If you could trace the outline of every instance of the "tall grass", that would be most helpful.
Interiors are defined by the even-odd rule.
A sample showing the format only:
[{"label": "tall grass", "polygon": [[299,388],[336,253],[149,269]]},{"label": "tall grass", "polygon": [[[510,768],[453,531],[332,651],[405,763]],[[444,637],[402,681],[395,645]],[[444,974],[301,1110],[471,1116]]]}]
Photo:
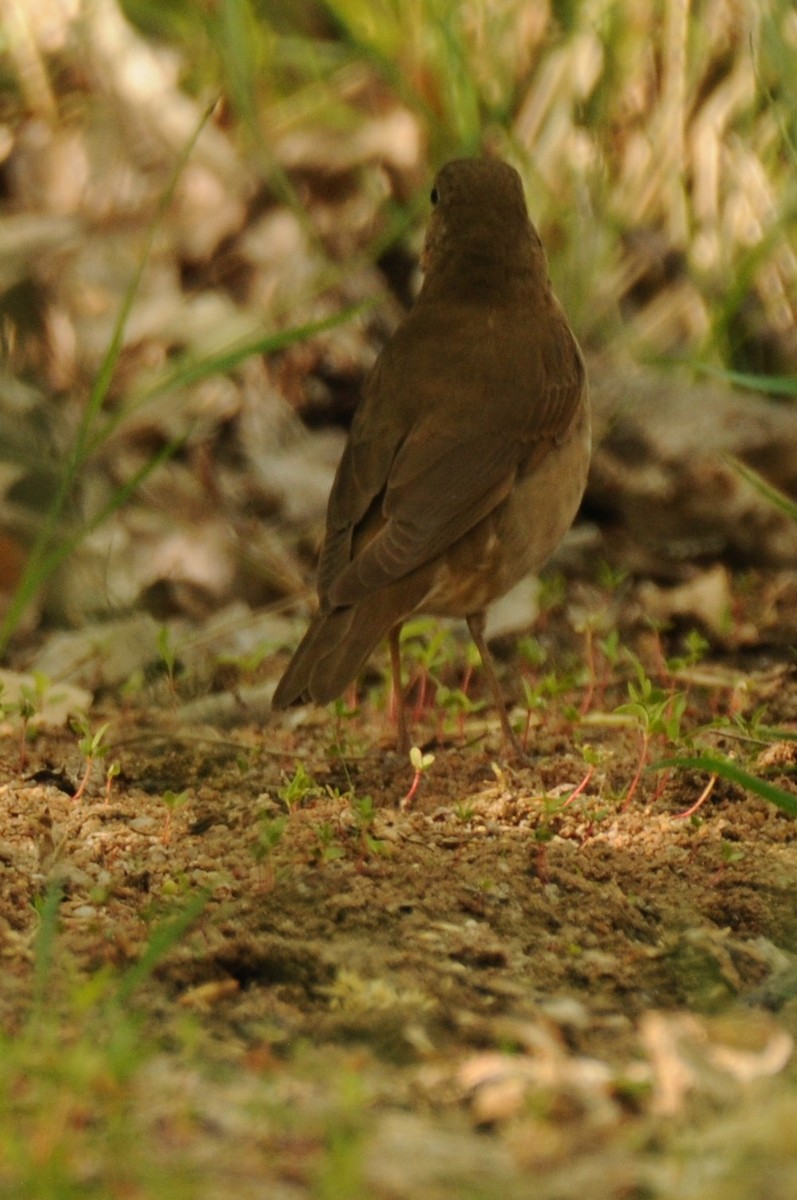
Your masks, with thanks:
[{"label": "tall grass", "polygon": [[[514,160],[525,176],[532,212],[547,244],[558,289],[584,343],[595,348],[625,349],[637,356],[683,358],[739,375],[776,374],[787,381],[794,370],[797,277],[797,12],[789,0],[643,0],[633,6],[612,0],[579,0],[550,6],[519,0],[296,0],[221,0],[216,4],[123,0],[123,11],[147,39],[177,56],[180,87],[202,105],[219,95],[213,118],[273,203],[289,206],[328,272],[314,284],[331,287],[382,255],[418,221],[414,197],[441,161],[455,155],[493,151]],[[0,630],[0,654],[36,592],[91,528],[108,518],[180,443],[171,443],[87,522],[75,529],[63,521],[70,497],[112,424],[105,416],[106,400],[118,365],[122,334],[141,270],[125,296],[48,514],[32,548],[26,572]],[[350,237],[345,255],[331,247],[307,202],[307,170],[355,174],[355,188],[381,160],[400,183],[387,219]],[[171,362],[149,394],[162,395],[214,371],[226,372],[247,352],[267,354],[322,327],[283,311],[276,341],[265,332],[216,356]],[[70,78],[41,46],[34,55],[36,2],[29,9],[32,33],[25,54],[9,42],[18,75],[18,102],[47,95],[50,120],[61,118],[59,90]],[[298,173],[286,148],[300,135],[314,143],[313,155]],[[79,59],[81,24],[76,21],[62,57]],[[162,209],[168,204],[189,150],[185,148],[164,191]],[[385,113],[405,114],[399,133],[377,123]],[[149,226],[149,241],[161,227],[158,215]],[[13,104],[13,87],[6,78],[5,102]],[[347,156],[339,147],[369,146]]]},{"label": "tall grass", "polygon": [[198,88],[203,74],[228,97],[252,152],[273,172],[277,157],[270,150],[288,130],[311,126],[321,130],[355,130],[372,114],[374,104],[402,104],[416,120],[430,171],[447,157],[492,149],[513,158],[525,173],[536,217],[548,235],[569,308],[587,339],[623,338],[654,353],[690,348],[736,369],[745,369],[745,350],[758,324],[783,334],[794,321],[797,290],[797,80],[792,66],[797,52],[797,14],[789,0],[704,0],[648,0],[632,5],[605,0],[578,0],[566,5],[530,5],[523,0],[371,0],[326,0],[316,5],[227,0],[190,18],[185,5],[165,11],[150,0],[127,0],[126,9],[144,28],[168,35],[184,52],[188,82]]}]

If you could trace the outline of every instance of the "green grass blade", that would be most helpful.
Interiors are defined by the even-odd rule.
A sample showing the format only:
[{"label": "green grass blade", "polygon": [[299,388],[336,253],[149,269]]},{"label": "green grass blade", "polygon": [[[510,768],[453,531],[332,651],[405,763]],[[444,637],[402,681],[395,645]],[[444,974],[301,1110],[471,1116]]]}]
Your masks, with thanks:
[{"label": "green grass blade", "polygon": [[758,726],[757,731],[761,737],[775,741],[797,741],[797,731],[765,726]]},{"label": "green grass blade", "polygon": [[693,362],[688,364],[697,372],[709,375],[738,387],[772,395],[780,395],[790,397],[797,397],[797,376],[773,376],[739,371],[716,367],[710,364]]},{"label": "green grass blade", "polygon": [[152,932],[142,955],[123,976],[113,995],[115,1003],[123,1005],[150,975],[158,963],[196,921],[206,906],[209,896],[207,892],[202,892],[190,900],[184,909],[174,917],[158,925]]},{"label": "green grass blade", "polygon": [[58,930],[58,913],[64,890],[59,883],[51,883],[48,887],[39,914],[39,927],[35,941],[33,997],[33,1013],[38,1016],[43,1010],[51,977],[55,942]]},{"label": "green grass blade", "polygon": [[[215,100],[203,113],[194,132],[179,155],[150,225],[137,267],[125,292],[110,341],[92,388],[54,499],[32,545],[18,588],[0,626],[0,659],[4,653],[11,637],[25,609],[49,574],[47,563],[53,561],[52,547],[57,535],[58,526],[75,483],[91,452],[92,444],[91,430],[102,408],[122,349],[124,332],[158,230],[186,164],[203,129],[215,106]],[[54,561],[60,561],[63,555],[56,553]]]},{"label": "green grass blade", "polygon": [[144,480],[173,455],[185,441],[181,438],[171,442],[140,468],[125,484],[121,485],[91,519],[72,533],[63,535],[55,545],[49,548],[45,547],[37,559],[37,571],[33,573],[26,570],[10,602],[0,633],[0,655],[4,651],[8,640],[22,615],[43,582],[71,554],[87,535],[97,528],[132,496]]},{"label": "green grass blade", "polygon": [[737,474],[751,484],[756,491],[775,507],[797,522],[797,503],[780,490],[766,480],[757,472],[738,459],[732,456],[727,456],[726,459]]},{"label": "green grass blade", "polygon": [[[273,333],[258,335],[202,358],[185,355],[174,362],[168,371],[152,381],[130,400],[127,406],[114,414],[97,434],[89,449],[93,452],[101,448],[121,425],[134,413],[175,390],[198,382],[213,375],[228,372],[255,354],[274,354],[295,343],[305,340],[339,326],[373,306],[374,301],[367,301],[344,309],[330,317]],[[160,456],[154,466],[164,460],[164,456]]]},{"label": "green grass blade", "polygon": [[197,382],[212,375],[229,371],[254,354],[274,354],[297,342],[303,341],[341,325],[371,306],[369,302],[347,307],[333,316],[282,331],[258,336],[232,346],[207,357],[198,359],[188,356],[179,359],[170,372],[158,380],[139,398],[142,402],[162,396],[166,392]]},{"label": "green grass blade", "polygon": [[727,759],[710,755],[701,755],[692,757],[678,757],[662,760],[652,765],[651,769],[660,770],[670,769],[674,767],[701,770],[718,775],[765,799],[790,815],[797,816],[797,796],[746,771]]}]

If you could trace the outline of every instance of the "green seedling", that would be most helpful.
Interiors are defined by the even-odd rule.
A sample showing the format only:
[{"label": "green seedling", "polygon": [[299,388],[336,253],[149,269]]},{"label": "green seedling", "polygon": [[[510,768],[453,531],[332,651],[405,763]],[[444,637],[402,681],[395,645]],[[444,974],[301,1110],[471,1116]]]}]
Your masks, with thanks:
[{"label": "green seedling", "polygon": [[618,629],[612,629],[603,637],[596,637],[596,630],[600,622],[600,617],[584,620],[581,630],[584,635],[584,660],[586,668],[586,685],[576,719],[584,718],[595,705],[600,709],[604,704],[606,691],[612,676],[617,668],[622,652]]},{"label": "green seedling", "polygon": [[549,654],[537,637],[530,636],[519,639],[517,645],[517,650],[520,658],[532,668],[536,670],[543,666],[547,660]]},{"label": "green seedling", "polygon": [[110,801],[110,799],[113,780],[121,774],[121,764],[116,760],[109,764],[106,770],[106,783],[105,800],[106,806]]},{"label": "green seedling", "polygon": [[417,746],[413,746],[409,753],[410,762],[414,772],[413,780],[409,790],[402,801],[402,808],[408,808],[418,790],[422,776],[432,766],[436,757],[430,753],[424,754]]},{"label": "green seedling", "polygon": [[372,831],[376,813],[376,807],[372,795],[357,796],[352,795],[350,802],[364,854],[367,858],[372,854],[381,854],[384,850],[384,843],[381,839],[374,837]]},{"label": "green seedling", "polygon": [[[572,691],[576,686],[576,680],[571,676],[551,671],[533,681],[523,676],[521,677],[526,713],[525,728],[521,738],[523,744],[527,743],[530,729],[534,713],[547,710],[549,701]],[[577,722],[579,718],[578,710],[570,705],[568,720]]]},{"label": "green seedling", "polygon": [[110,747],[103,742],[110,723],[106,721],[93,734],[86,718],[82,717],[74,717],[71,722],[73,730],[80,735],[78,746],[85,760],[84,773],[73,798],[76,802],[81,799],[89,782],[95,762],[106,757],[109,751]]},{"label": "green seedling", "polygon": [[51,680],[41,672],[33,672],[33,685],[24,682],[20,683],[18,697],[13,700],[2,701],[2,693],[6,688],[0,682],[0,716],[20,717],[19,769],[23,770],[27,763],[27,746],[33,736],[32,720],[43,711],[45,704],[50,696]]},{"label": "green seedling", "polygon": [[160,659],[163,664],[170,693],[174,704],[177,702],[176,677],[177,653],[172,640],[171,632],[168,627],[164,625],[158,631],[156,644]]},{"label": "green seedling", "polygon": [[598,584],[604,589],[611,593],[617,592],[629,577],[629,572],[623,567],[615,566],[604,560],[598,563],[596,575]]},{"label": "green seedling", "polygon": [[306,770],[303,764],[299,762],[293,777],[285,784],[277,788],[277,797],[289,813],[300,806],[307,798],[319,796],[321,790],[315,780]]},{"label": "green seedling", "polygon": [[328,749],[329,756],[337,758],[343,758],[348,754],[353,753],[353,744],[349,735],[353,720],[360,714],[360,708],[355,704],[350,704],[345,697],[339,697],[333,701],[331,706],[334,718],[335,730],[335,740]]},{"label": "green seedling", "polygon": [[164,844],[170,843],[172,825],[172,817],[175,812],[186,805],[189,799],[189,794],[186,790],[178,794],[170,790],[166,790],[161,798],[166,808],[166,818],[161,839]]},{"label": "green seedling", "polygon": [[713,722],[713,726],[734,738],[763,745],[768,744],[772,739],[772,734],[782,737],[782,732],[770,730],[764,723],[766,712],[764,706],[758,706],[749,713],[736,712],[726,717],[719,717]]},{"label": "green seedling", "polygon": [[630,717],[639,729],[639,755],[637,768],[622,805],[623,809],[627,808],[637,789],[643,772],[649,764],[651,741],[655,738],[665,742],[674,743],[680,739],[682,721],[686,708],[686,695],[682,692],[666,692],[651,681],[640,664],[636,662],[637,681],[628,683],[629,701],[615,708],[615,713]]},{"label": "green seedling", "polygon": [[540,577],[539,584],[538,603],[540,614],[544,615],[563,606],[567,595],[567,585],[564,575],[558,572],[544,574]]},{"label": "green seedling", "polygon": [[731,865],[743,861],[746,854],[745,848],[724,840],[720,844],[720,855],[722,860],[725,865]]},{"label": "green seedling", "polygon": [[273,887],[275,875],[273,861],[274,852],[282,841],[288,821],[287,815],[272,817],[263,812],[259,818],[257,837],[252,852],[256,862],[264,869],[264,884],[267,889]]},{"label": "green seedling", "polygon": [[691,629],[684,638],[684,654],[667,659],[667,667],[671,673],[695,667],[704,659],[711,645],[698,629]]},{"label": "green seedling", "polygon": [[405,695],[409,696],[417,683],[417,691],[414,695],[412,719],[417,722],[424,710],[431,683],[435,689],[439,687],[441,678],[447,673],[457,659],[458,649],[448,630],[434,618],[420,617],[406,622],[401,631],[401,658],[408,670],[408,681],[405,688]]},{"label": "green seedling", "polygon": [[603,638],[598,639],[597,646],[610,668],[615,669],[618,665],[621,653],[621,648],[619,631],[616,628],[609,631],[609,633]]},{"label": "green seedling", "polygon": [[342,848],[335,844],[335,830],[330,822],[325,822],[315,827],[314,831],[318,844],[317,858],[323,863],[334,861],[343,857],[344,852]]},{"label": "green seedling", "polygon": [[476,700],[471,698],[463,688],[449,688],[443,685],[438,685],[435,698],[436,706],[446,718],[443,726],[449,730],[454,729],[460,737],[464,736],[464,724],[466,716],[483,711],[487,706],[484,699]]},{"label": "green seedling", "polygon": [[522,680],[524,695],[524,703],[528,710],[532,711],[546,708],[549,700],[570,691],[574,680],[551,671],[531,684],[524,676]]},{"label": "green seedling", "polygon": [[603,614],[598,612],[587,612],[574,622],[574,630],[583,635],[584,641],[583,659],[585,668],[585,686],[581,705],[572,719],[575,720],[587,714],[592,706],[594,696],[597,689],[597,671],[595,650],[596,630],[603,624]]},{"label": "green seedling", "polygon": [[447,628],[434,618],[420,617],[407,621],[402,627],[400,640],[403,661],[414,665],[428,675],[437,676],[456,661],[458,654],[456,644]]},{"label": "green seedling", "polygon": [[31,718],[35,715],[36,709],[32,696],[26,693],[30,690],[23,686],[21,695],[16,707],[21,720],[19,751],[19,767],[22,771],[27,763],[27,755],[28,735]]},{"label": "green seedling", "polygon": [[273,656],[277,647],[277,643],[270,641],[263,641],[245,653],[237,654],[229,654],[223,653],[219,655],[217,661],[219,667],[227,667],[234,668],[236,672],[245,677],[250,677],[255,674],[266,660]]}]

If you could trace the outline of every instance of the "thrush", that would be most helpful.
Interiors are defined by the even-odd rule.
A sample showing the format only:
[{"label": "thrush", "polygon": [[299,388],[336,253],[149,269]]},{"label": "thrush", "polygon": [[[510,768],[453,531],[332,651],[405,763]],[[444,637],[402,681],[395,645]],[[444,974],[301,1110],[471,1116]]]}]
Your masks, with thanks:
[{"label": "thrush", "polygon": [[486,608],[528,573],[542,567],[573,521],[585,488],[590,454],[590,422],[586,375],[580,349],[551,286],[542,243],[528,215],[520,176],[510,165],[495,159],[452,160],[438,172],[431,194],[432,209],[422,253],[424,279],[417,300],[377,359],[369,375],[332,488],[318,570],[319,607],[274,693],[275,709],[307,701],[330,703],[353,681],[380,640],[389,636],[400,750],[409,748],[398,639],[403,621],[417,613],[465,619],[480,654],[499,717],[506,749],[512,757],[523,753],[508,718],[493,660],[484,636]]}]

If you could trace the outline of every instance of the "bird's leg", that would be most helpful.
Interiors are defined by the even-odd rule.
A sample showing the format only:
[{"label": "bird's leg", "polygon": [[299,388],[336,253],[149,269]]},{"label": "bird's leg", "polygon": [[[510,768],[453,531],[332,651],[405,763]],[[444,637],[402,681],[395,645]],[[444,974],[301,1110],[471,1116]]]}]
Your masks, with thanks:
[{"label": "bird's leg", "polygon": [[526,759],[527,756],[517,736],[511,726],[507,715],[505,702],[500,687],[492,655],[487,645],[484,635],[486,615],[483,611],[466,617],[470,633],[479,652],[492,694],[497,708],[503,736],[505,751],[508,757],[518,759]]},{"label": "bird's leg", "polygon": [[397,749],[400,754],[408,754],[410,747],[406,718],[405,699],[401,676],[400,639],[401,623],[397,623],[390,631],[389,640],[392,674],[392,681],[397,720]]}]

